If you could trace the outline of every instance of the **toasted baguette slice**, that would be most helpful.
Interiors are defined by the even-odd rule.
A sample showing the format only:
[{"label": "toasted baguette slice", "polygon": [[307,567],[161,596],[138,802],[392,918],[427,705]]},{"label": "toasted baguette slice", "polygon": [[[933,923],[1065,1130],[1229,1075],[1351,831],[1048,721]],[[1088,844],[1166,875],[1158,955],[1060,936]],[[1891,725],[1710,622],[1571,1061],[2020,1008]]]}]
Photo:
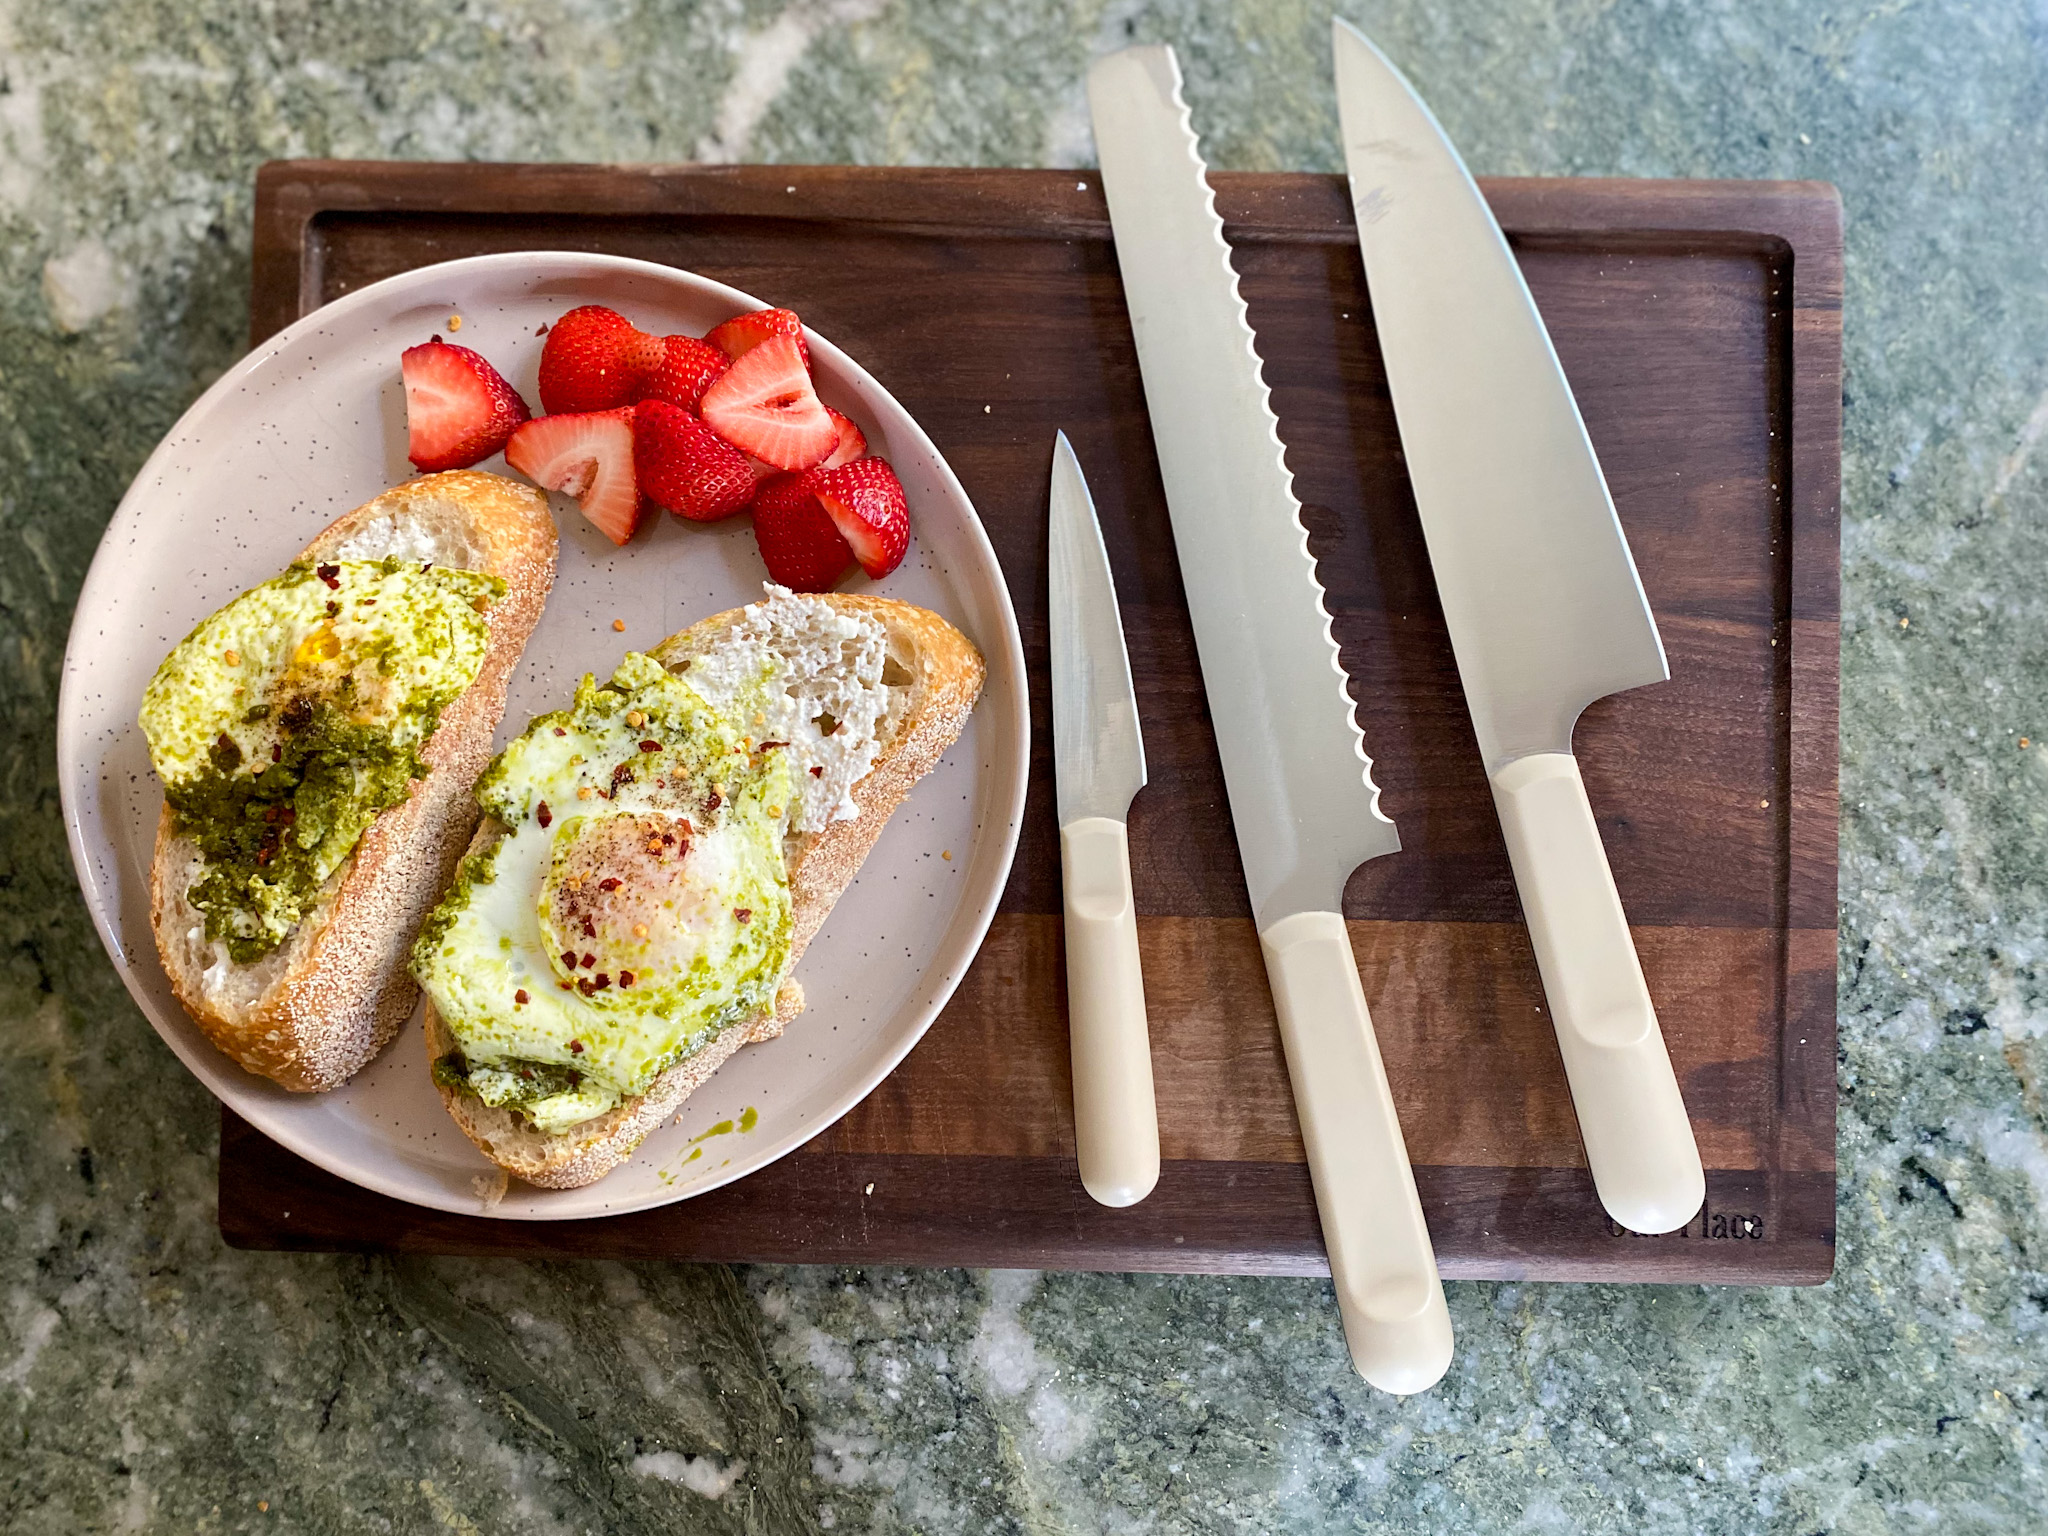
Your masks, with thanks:
[{"label": "toasted baguette slice", "polygon": [[[814,833],[791,832],[783,844],[792,897],[792,969],[857,871],[896,808],[962,732],[985,679],[985,663],[971,641],[934,613],[896,600],[830,593],[824,601],[878,620],[888,637],[883,679],[892,692],[878,729],[879,751],[873,766],[851,791],[859,814]],[[776,1037],[803,1006],[803,989],[793,978],[785,980],[773,1006],[747,1025],[730,1027],[660,1075],[647,1093],[560,1133],[543,1133],[512,1109],[492,1106],[449,1086],[437,1085],[452,1117],[470,1139],[508,1173],[537,1186],[566,1190],[596,1182],[635,1150],[640,1142],[743,1045]],[[674,671],[740,620],[741,609],[715,615],[661,643],[650,653]],[[457,1043],[429,1001],[424,1012],[430,1062],[453,1050]],[[485,848],[507,830],[488,818],[472,846]]]},{"label": "toasted baguette slice", "polygon": [[540,616],[556,568],[557,538],[546,497],[533,487],[475,470],[423,476],[385,493],[330,525],[301,555],[300,560],[377,559],[393,555],[494,575],[507,582],[507,594],[488,612],[489,644],[477,680],[446,707],[421,754],[433,771],[368,826],[354,852],[330,877],[311,912],[278,949],[250,964],[235,963],[204,933],[204,917],[186,898],[204,870],[195,845],[177,833],[168,806],[161,817],[152,869],[152,923],[160,954],[178,999],[214,1044],[245,1067],[297,1092],[320,1092],[342,1084],[380,1051],[414,1009],[418,989],[404,963],[420,924],[453,875],[479,814],[472,787],[489,759],[510,676]]}]

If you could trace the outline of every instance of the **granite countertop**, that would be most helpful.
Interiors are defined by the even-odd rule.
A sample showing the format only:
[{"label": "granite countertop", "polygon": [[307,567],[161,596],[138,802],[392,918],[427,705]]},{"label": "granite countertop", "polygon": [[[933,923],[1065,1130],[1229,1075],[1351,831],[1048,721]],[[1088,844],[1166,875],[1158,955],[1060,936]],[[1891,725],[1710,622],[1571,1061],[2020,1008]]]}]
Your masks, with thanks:
[{"label": "granite countertop", "polygon": [[285,1257],[227,1251],[212,1225],[216,1108],[132,1007],[88,925],[58,825],[53,721],[63,639],[97,536],[150,446],[243,347],[254,167],[273,156],[1087,165],[1093,157],[1079,80],[1092,52],[1131,39],[1176,42],[1213,161],[1228,168],[1337,168],[1325,9],[1273,0],[815,0],[483,0],[470,4],[0,0],[0,693],[8,723],[0,784],[0,1526],[15,1531],[811,1532],[2009,1532],[2048,1529],[2048,976],[2048,16],[2034,0],[1621,4],[1566,0],[1344,3],[1411,74],[1482,173],[1824,178],[1842,187],[1848,214],[1842,785],[1840,1244],[1837,1277],[1813,1290],[1449,1285],[1461,1354],[1438,1390],[1404,1402],[1373,1394],[1350,1372],[1326,1282]]}]

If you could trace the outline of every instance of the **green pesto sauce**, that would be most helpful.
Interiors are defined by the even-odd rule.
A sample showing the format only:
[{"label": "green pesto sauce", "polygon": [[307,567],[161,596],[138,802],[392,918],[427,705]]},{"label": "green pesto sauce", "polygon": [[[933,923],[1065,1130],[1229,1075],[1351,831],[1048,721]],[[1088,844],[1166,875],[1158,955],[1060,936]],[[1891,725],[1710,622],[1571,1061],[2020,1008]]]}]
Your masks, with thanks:
[{"label": "green pesto sauce", "polygon": [[198,846],[205,868],[188,893],[210,940],[221,941],[238,964],[258,960],[283,943],[377,815],[402,801],[429,767],[420,755],[446,706],[475,680],[489,642],[482,610],[506,590],[496,577],[393,559],[295,565],[206,619],[166,660],[146,690],[141,720],[177,831]]}]

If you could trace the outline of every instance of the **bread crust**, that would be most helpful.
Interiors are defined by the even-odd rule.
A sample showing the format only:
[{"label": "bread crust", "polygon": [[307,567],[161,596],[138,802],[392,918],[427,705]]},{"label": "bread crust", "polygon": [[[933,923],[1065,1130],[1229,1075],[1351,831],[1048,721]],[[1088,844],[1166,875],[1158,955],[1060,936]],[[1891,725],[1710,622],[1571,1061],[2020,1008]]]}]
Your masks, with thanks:
[{"label": "bread crust", "polygon": [[532,487],[480,471],[453,471],[409,480],[336,521],[299,555],[299,560],[378,557],[376,545],[388,527],[392,541],[429,531],[432,549],[460,556],[439,561],[501,577],[508,591],[486,614],[490,640],[476,681],[446,707],[421,753],[433,771],[373,821],[283,948],[255,964],[275,972],[251,1000],[210,997],[202,979],[208,946],[191,942],[203,919],[186,897],[199,865],[195,848],[177,834],[168,805],[161,815],[151,875],[151,925],[176,997],[212,1042],[244,1067],[299,1093],[336,1088],[376,1056],[412,1012],[419,990],[404,963],[418,927],[452,877],[479,814],[471,790],[488,760],[511,675],[540,616],[555,573],[558,541],[546,497]]},{"label": "bread crust", "polygon": [[[864,595],[824,594],[835,608],[873,618],[887,633],[889,663],[904,670],[905,698],[874,765],[851,791],[858,814],[813,834],[794,834],[784,842],[792,902],[791,972],[914,783],[933,768],[961,733],[983,686],[987,669],[980,653],[964,635],[935,613],[897,600]],[[443,1102],[466,1135],[507,1172],[538,1187],[567,1190],[596,1182],[634,1152],[642,1140],[744,1045],[776,1037],[803,1007],[803,991],[792,975],[777,994],[774,1008],[747,1024],[731,1027],[661,1074],[646,1093],[558,1134],[541,1133],[515,1111],[487,1106],[475,1097],[437,1082]],[[707,618],[653,647],[650,654],[672,670],[740,620],[743,610],[735,608]],[[454,1048],[457,1043],[428,1000],[424,1025],[430,1063]],[[502,826],[487,818],[472,846],[481,850],[503,834]]]}]

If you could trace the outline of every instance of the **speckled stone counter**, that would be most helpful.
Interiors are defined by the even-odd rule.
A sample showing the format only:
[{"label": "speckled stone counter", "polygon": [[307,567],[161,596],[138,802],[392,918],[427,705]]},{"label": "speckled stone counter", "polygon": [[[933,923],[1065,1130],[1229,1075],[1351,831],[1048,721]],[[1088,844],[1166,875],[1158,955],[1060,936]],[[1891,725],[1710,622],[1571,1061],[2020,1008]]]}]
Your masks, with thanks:
[{"label": "speckled stone counter", "polygon": [[147,450],[243,343],[253,168],[285,155],[1086,165],[1092,155],[1079,80],[1092,52],[1128,39],[1175,41],[1214,162],[1232,168],[1336,168],[1325,8],[1280,0],[1056,5],[1052,0],[474,0],[465,4],[0,0],[0,829],[0,1526],[9,1531],[904,1532],[2034,1532],[2048,1517],[2048,467],[2048,13],[2031,0],[1969,4],[1345,0],[1418,83],[1481,172],[1827,178],[1842,186],[1849,218],[1844,597],[1840,1256],[1834,1282],[1805,1292],[1453,1284],[1460,1357],[1439,1389],[1409,1402],[1374,1395],[1348,1369],[1328,1285],[1315,1282],[289,1258],[226,1251],[212,1226],[216,1108],[133,1009],[87,924],[58,825],[53,720],[64,634],[98,534]]}]

